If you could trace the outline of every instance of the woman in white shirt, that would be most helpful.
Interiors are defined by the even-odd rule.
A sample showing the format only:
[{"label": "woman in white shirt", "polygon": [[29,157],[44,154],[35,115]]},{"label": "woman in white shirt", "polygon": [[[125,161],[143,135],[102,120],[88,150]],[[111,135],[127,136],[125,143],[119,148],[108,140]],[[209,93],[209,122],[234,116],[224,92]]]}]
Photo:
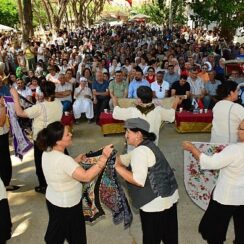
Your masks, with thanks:
[{"label": "woman in white shirt", "polygon": [[238,98],[238,94],[237,83],[229,80],[222,84],[218,86],[217,91],[217,95],[221,101],[217,102],[213,108],[213,116],[211,136],[211,142],[216,143],[236,143],[238,140],[237,130],[240,123],[244,118],[244,109],[240,104],[234,103]]},{"label": "woman in white shirt", "polygon": [[59,122],[53,122],[40,132],[37,137],[37,144],[44,152],[42,158],[43,171],[48,184],[46,194],[46,199],[49,216],[49,221],[45,237],[45,240],[47,244],[59,243],[60,244],[66,240],[71,244],[77,243],[82,244],[87,244],[85,225],[82,207],[82,185],[80,181],[85,182],[89,182],[102,171],[106,164],[108,158],[112,151],[112,145],[106,146],[103,150],[103,154],[99,157],[98,162],[89,169],[85,170],[78,164],[85,156],[81,154],[74,158],[64,154],[64,149],[72,144],[72,136],[67,127],[65,127]]},{"label": "woman in white shirt", "polygon": [[33,119],[32,126],[34,145],[34,157],[36,169],[36,173],[39,181],[39,186],[35,187],[35,191],[41,193],[45,193],[47,184],[45,178],[43,174],[41,162],[42,152],[36,145],[36,140],[38,132],[44,128],[49,124],[55,121],[61,121],[63,107],[61,103],[58,99],[55,99],[55,85],[52,81],[48,81],[41,85],[41,90],[44,97],[44,101],[36,104],[24,110],[21,108],[19,98],[17,91],[12,87],[10,91],[13,97],[14,101],[14,106],[17,116],[24,118],[28,118]]},{"label": "woman in white shirt", "polygon": [[238,131],[239,143],[229,145],[219,153],[209,156],[203,153],[195,147],[192,143],[185,141],[183,145],[184,150],[190,151],[199,162],[202,170],[206,169],[211,170],[216,169],[220,169],[218,180],[207,209],[199,225],[199,231],[204,239],[208,241],[209,244],[223,244],[226,238],[226,233],[231,218],[233,216],[235,233],[235,244],[244,244],[244,120],[239,124]]},{"label": "woman in white shirt", "polygon": [[126,135],[126,139],[128,144],[135,147],[135,149],[124,155],[120,155],[117,159],[115,167],[116,171],[129,183],[127,184],[130,196],[132,200],[132,204],[135,208],[140,209],[140,213],[143,236],[143,244],[149,244],[154,243],[159,244],[162,240],[164,244],[178,244],[178,230],[177,209],[176,204],[179,197],[177,183],[173,172],[163,154],[158,147],[154,143],[156,136],[154,133],[149,133],[149,124],[146,120],[139,118],[133,118],[125,121]]}]

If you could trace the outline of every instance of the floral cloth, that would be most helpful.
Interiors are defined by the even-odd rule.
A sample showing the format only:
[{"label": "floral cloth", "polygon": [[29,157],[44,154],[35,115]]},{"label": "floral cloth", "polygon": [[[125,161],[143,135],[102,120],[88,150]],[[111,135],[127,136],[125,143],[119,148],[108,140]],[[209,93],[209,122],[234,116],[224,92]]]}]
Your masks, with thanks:
[{"label": "floral cloth", "polygon": [[[129,227],[132,222],[133,216],[127,199],[119,181],[117,174],[114,167],[116,156],[117,151],[114,149],[111,155],[107,162],[106,167],[102,173],[92,181],[88,183],[83,183],[83,211],[86,222],[87,221],[93,222],[99,217],[105,214],[101,206],[101,202],[103,203],[112,211],[113,221],[116,224],[123,222],[125,228]],[[96,163],[99,154],[96,152],[92,153],[90,151],[89,156],[90,157],[89,163],[84,162],[80,165],[85,169],[92,167],[92,164]],[[101,150],[97,152],[102,153]]]},{"label": "floral cloth", "polygon": [[[212,191],[215,186],[218,176],[218,170],[201,170],[199,162],[194,158],[190,152],[184,151],[184,181],[187,192],[193,202],[197,204],[202,209],[206,210],[210,199]],[[207,143],[203,142],[192,142],[200,151],[208,155],[212,155],[223,150],[228,144]]]}]

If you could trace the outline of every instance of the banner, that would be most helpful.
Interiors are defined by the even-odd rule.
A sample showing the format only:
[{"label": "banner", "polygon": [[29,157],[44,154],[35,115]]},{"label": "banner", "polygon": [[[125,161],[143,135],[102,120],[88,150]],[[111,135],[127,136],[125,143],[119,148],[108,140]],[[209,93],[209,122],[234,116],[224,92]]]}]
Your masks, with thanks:
[{"label": "banner", "polygon": [[[215,187],[218,176],[218,170],[201,170],[199,162],[194,158],[190,152],[184,150],[184,181],[186,190],[189,196],[194,203],[204,210],[206,210],[210,199],[212,191]],[[215,153],[222,151],[228,144],[222,144],[202,142],[192,142],[199,150],[207,155],[211,156]]]},{"label": "banner", "polygon": [[4,97],[7,108],[10,124],[11,131],[13,136],[13,141],[15,152],[15,156],[20,158],[21,159],[22,159],[24,154],[30,150],[33,146],[33,145],[30,141],[26,136],[22,130],[18,122],[16,114],[14,108],[14,102],[12,97],[10,96],[6,96]]}]

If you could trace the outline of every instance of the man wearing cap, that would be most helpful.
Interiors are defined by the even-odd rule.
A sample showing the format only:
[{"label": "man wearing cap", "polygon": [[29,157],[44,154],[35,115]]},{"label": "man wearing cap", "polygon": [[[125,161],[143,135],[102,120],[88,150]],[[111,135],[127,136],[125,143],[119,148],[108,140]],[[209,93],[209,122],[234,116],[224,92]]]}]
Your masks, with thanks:
[{"label": "man wearing cap", "polygon": [[157,243],[178,244],[178,230],[177,207],[177,202],[179,198],[178,187],[173,171],[161,150],[153,143],[157,137],[154,133],[150,133],[150,126],[148,122],[140,118],[133,118],[125,121],[126,132],[125,136],[128,144],[135,148],[127,154],[118,156],[116,161],[115,168],[118,174],[127,181],[127,187],[133,206],[139,210],[143,236],[143,244],[153,243]]},{"label": "man wearing cap", "polygon": [[113,117],[115,119],[122,120],[126,120],[132,118],[142,118],[146,120],[150,125],[150,132],[154,132],[158,138],[155,140],[155,144],[158,145],[159,130],[163,121],[173,122],[175,119],[175,110],[179,102],[178,96],[174,101],[171,109],[166,109],[160,106],[156,106],[152,103],[153,93],[152,88],[145,86],[140,86],[137,90],[138,101],[138,105],[135,107],[123,108],[119,108],[117,99],[113,96],[113,102],[114,106]]}]

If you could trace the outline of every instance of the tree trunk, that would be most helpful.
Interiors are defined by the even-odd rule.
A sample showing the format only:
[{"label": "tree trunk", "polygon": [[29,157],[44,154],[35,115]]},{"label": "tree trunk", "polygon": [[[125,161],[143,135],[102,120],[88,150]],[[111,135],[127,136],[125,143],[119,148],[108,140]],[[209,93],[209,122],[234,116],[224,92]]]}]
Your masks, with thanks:
[{"label": "tree trunk", "polygon": [[20,25],[21,29],[23,29],[23,13],[22,0],[18,0],[17,2],[18,6],[18,10]]},{"label": "tree trunk", "polygon": [[23,26],[22,30],[23,34],[23,43],[28,42],[29,38],[34,32],[32,22],[32,17],[33,17],[32,13],[32,9],[31,0],[23,0]]}]

